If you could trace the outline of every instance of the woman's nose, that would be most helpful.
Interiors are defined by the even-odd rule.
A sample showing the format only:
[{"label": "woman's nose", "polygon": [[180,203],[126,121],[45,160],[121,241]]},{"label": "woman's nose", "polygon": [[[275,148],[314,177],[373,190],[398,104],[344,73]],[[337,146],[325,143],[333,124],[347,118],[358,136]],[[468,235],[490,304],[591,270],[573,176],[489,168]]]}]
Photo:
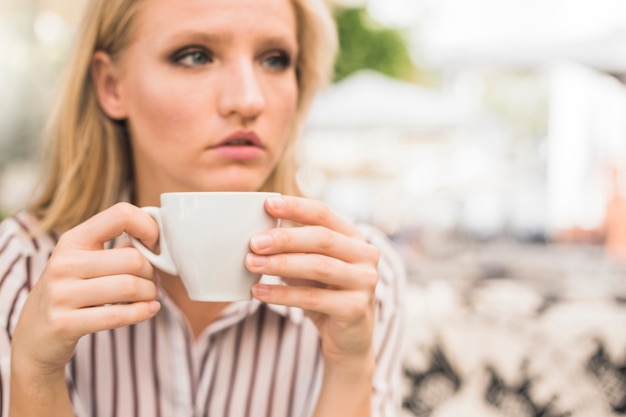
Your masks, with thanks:
[{"label": "woman's nose", "polygon": [[243,121],[248,121],[257,118],[263,111],[265,107],[265,98],[262,86],[259,77],[255,70],[254,63],[246,62],[239,62],[228,67],[224,68],[224,79],[220,88],[219,105],[219,111],[222,117],[228,117],[237,116],[241,117]]}]

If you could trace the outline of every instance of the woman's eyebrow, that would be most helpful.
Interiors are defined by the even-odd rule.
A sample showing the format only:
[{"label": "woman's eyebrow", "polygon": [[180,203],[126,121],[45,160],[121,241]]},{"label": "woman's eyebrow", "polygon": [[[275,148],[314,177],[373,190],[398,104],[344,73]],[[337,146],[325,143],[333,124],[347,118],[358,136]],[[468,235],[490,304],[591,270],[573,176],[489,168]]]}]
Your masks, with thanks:
[{"label": "woman's eyebrow", "polygon": [[[186,43],[215,46],[215,47],[232,45],[234,41],[234,36],[227,33],[213,33],[194,30],[185,30],[172,34],[171,36],[164,39],[167,45]],[[293,36],[279,34],[259,37],[254,43],[256,47],[263,50],[278,49],[283,49],[295,56],[299,51],[297,39]]]},{"label": "woman's eyebrow", "polygon": [[296,48],[296,40],[290,37],[278,36],[268,37],[262,38],[259,42],[260,45],[268,47],[287,47]]},{"label": "woman's eyebrow", "polygon": [[174,42],[195,42],[205,44],[228,44],[232,42],[232,36],[224,33],[210,33],[199,31],[191,31],[187,30],[174,34],[170,39]]}]

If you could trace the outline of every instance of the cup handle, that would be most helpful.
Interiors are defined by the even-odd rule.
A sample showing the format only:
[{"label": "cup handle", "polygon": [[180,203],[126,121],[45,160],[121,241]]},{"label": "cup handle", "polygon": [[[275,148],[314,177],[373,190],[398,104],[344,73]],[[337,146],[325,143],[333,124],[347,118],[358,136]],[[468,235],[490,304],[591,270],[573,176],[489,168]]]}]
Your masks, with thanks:
[{"label": "cup handle", "polygon": [[162,223],[161,211],[159,207],[148,206],[140,208],[145,212],[155,219],[159,227],[159,240],[160,252],[159,256],[144,246],[140,241],[133,237],[129,236],[131,243],[152,265],[169,274],[174,275],[179,275],[177,268],[171,256],[167,242],[164,236],[164,231]]}]

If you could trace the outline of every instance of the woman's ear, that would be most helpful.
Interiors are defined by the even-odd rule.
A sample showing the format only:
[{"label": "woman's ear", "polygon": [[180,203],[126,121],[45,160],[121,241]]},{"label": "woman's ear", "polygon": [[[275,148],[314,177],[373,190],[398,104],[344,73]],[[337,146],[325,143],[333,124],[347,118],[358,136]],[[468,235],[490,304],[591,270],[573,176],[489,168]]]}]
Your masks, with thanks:
[{"label": "woman's ear", "polygon": [[125,119],[127,115],[120,84],[116,73],[116,69],[109,55],[102,51],[98,51],[93,54],[91,65],[91,75],[99,104],[103,111],[110,117],[117,120]]}]

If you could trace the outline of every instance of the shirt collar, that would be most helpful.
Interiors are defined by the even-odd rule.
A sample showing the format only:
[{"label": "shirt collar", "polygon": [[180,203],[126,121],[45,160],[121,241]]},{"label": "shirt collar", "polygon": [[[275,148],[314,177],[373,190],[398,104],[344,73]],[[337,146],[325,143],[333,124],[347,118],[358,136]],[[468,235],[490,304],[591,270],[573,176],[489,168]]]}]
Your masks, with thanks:
[{"label": "shirt collar", "polygon": [[[288,319],[293,323],[297,325],[301,324],[305,319],[305,315],[303,310],[299,308],[279,305],[275,304],[267,304],[255,299],[233,302],[225,308],[215,322],[209,326],[211,333],[230,326],[255,314],[261,305],[265,304],[269,310],[279,315]],[[179,320],[184,320],[182,312],[165,291],[159,288],[159,300],[167,310],[175,314]],[[264,283],[276,285],[285,285],[278,277],[268,276],[263,276],[261,279]]]}]

